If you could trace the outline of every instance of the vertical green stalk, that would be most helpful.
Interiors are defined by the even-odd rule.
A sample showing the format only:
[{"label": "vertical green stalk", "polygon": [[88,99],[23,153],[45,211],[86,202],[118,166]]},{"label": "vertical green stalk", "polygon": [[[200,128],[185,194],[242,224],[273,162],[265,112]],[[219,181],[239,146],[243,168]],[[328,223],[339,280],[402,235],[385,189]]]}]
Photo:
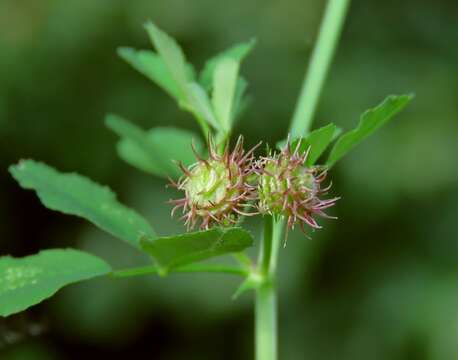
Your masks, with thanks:
[{"label": "vertical green stalk", "polygon": [[[264,227],[263,242],[261,246],[258,267],[258,272],[261,279],[260,284],[256,291],[255,309],[256,355],[256,360],[277,360],[277,309],[276,286],[275,280],[279,249],[285,223],[284,218],[274,222],[272,216],[264,216]],[[317,41],[300,94],[290,129],[291,135],[295,137],[304,136],[309,132],[319,98],[337,43],[347,11],[350,0],[329,0],[327,5]]]},{"label": "vertical green stalk", "polygon": [[303,83],[290,129],[290,132],[293,138],[306,135],[310,128],[319,98],[336,46],[344,21],[350,0],[329,0],[325,12],[318,36],[317,43],[313,52],[307,72]]},{"label": "vertical green stalk", "polygon": [[277,360],[277,305],[276,292],[273,283],[269,283],[265,282],[256,291],[255,309],[256,347],[256,360]]},{"label": "vertical green stalk", "polygon": [[273,217],[267,214],[264,218],[264,225],[263,240],[261,247],[258,265],[258,272],[261,280],[260,284],[256,290],[255,309],[255,333],[256,347],[255,351],[257,360],[277,360],[277,312],[275,281],[274,277],[275,273],[271,271],[272,260],[273,230]]},{"label": "vertical green stalk", "polygon": [[264,218],[263,241],[261,245],[259,264],[260,268],[259,269],[260,274],[264,276],[268,276],[270,271],[270,267],[272,259],[272,248],[273,226],[273,218],[269,215],[265,215]]}]

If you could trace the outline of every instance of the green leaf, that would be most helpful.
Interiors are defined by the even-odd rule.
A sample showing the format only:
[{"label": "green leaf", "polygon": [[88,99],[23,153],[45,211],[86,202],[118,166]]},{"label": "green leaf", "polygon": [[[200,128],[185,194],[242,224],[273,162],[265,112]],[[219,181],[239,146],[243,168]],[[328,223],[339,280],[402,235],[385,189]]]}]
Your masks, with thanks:
[{"label": "green leaf", "polygon": [[231,115],[234,120],[237,120],[244,112],[247,108],[250,102],[250,97],[244,95],[248,86],[247,81],[243,77],[239,76],[237,83],[235,94],[233,109],[233,114]]},{"label": "green leaf", "polygon": [[241,228],[214,228],[210,230],[153,239],[145,235],[141,240],[143,250],[149,253],[155,260],[160,270],[161,274],[165,274],[177,267],[230,253],[236,253],[241,251],[253,244],[253,238],[247,231]]},{"label": "green leaf", "polygon": [[310,152],[306,162],[306,165],[310,166],[316,163],[318,159],[327,148],[334,138],[334,134],[336,133],[336,126],[332,123],[311,132],[304,140],[304,145],[308,148],[310,145]]},{"label": "green leaf", "polygon": [[355,146],[374,132],[383,125],[387,123],[396,114],[400,111],[410,102],[413,97],[412,95],[407,95],[395,96],[393,95],[388,97],[380,104],[376,107],[366,111],[361,117],[357,127],[341,136],[337,141],[332,150],[327,161],[327,166],[331,167]]},{"label": "green leaf", "polygon": [[187,98],[186,93],[186,89],[187,83],[193,81],[192,74],[189,70],[189,63],[188,65],[182,50],[175,40],[167,34],[158,28],[155,24],[150,21],[144,25],[154,46],[164,62],[169,72],[179,88],[180,94],[180,99],[184,100]]},{"label": "green leaf", "polygon": [[[310,166],[314,165],[319,158],[327,148],[334,138],[337,131],[337,127],[332,123],[313,131],[307,136],[301,140],[299,151],[301,153],[305,152],[310,146],[310,151],[306,161],[306,165]],[[300,139],[297,139],[291,142],[291,150],[297,149],[296,148]]]},{"label": "green leaf", "polygon": [[93,255],[84,252],[71,249],[53,249],[42,251],[38,254],[20,258],[15,258],[8,256],[0,257],[0,316],[7,316],[24,310],[50,297],[63,287],[69,284],[108,274],[111,270],[110,266],[103,260]]},{"label": "green leaf", "polygon": [[218,54],[214,57],[207,61],[199,77],[199,81],[202,86],[207,90],[211,89],[213,82],[214,84],[213,78],[215,70],[219,62],[225,59],[232,59],[237,62],[241,62],[249,53],[255,45],[256,41],[255,39],[251,39],[250,41],[238,44]]},{"label": "green leaf", "polygon": [[[299,152],[302,153],[306,151],[310,146],[310,152],[306,162],[306,166],[310,166],[314,165],[319,158],[328,147],[333,140],[340,134],[341,130],[332,123],[313,131],[307,136],[301,139],[301,143],[299,148]],[[291,141],[291,149],[294,151],[298,145],[299,139],[294,139],[296,140]],[[282,149],[286,144],[286,140],[282,140],[277,143],[277,148]]]},{"label": "green leaf", "polygon": [[137,52],[135,49],[123,47],[118,49],[118,55],[122,58],[134,68],[154,82],[164,90],[171,96],[179,101],[182,100],[178,86],[165,63],[157,54],[152,51],[141,50]]},{"label": "green leaf", "polygon": [[[228,133],[232,127],[238,80],[239,62],[229,57],[218,62],[214,71],[213,84],[212,102],[216,115],[216,117],[224,131]],[[239,91],[240,91],[245,89],[241,89],[239,84]]]},{"label": "green leaf", "polygon": [[125,161],[131,165],[141,170],[158,176],[165,177],[177,178],[182,175],[178,167],[173,161],[180,161],[187,166],[193,164],[196,160],[191,148],[191,144],[194,138],[195,149],[201,154],[204,147],[200,139],[192,132],[171,127],[167,128],[154,128],[146,132],[140,128],[120,117],[115,115],[108,115],[106,118],[106,125],[120,136],[121,140],[118,143],[117,148],[119,156]]},{"label": "green leaf", "polygon": [[23,188],[35,190],[41,201],[48,208],[68,214],[78,216],[88,220],[103,230],[125,241],[134,246],[139,247],[139,238],[141,234],[154,238],[156,235],[146,220],[133,210],[124,206],[117,201],[116,196],[108,187],[100,185],[76,173],[60,173],[45,164],[31,160],[21,160],[18,164],[10,167],[10,172]]},{"label": "green leaf", "polygon": [[206,92],[198,83],[192,82],[187,85],[186,90],[187,88],[188,100],[189,106],[185,106],[201,121],[205,121],[211,125],[216,129],[220,129],[221,126],[216,119],[210,101]]}]

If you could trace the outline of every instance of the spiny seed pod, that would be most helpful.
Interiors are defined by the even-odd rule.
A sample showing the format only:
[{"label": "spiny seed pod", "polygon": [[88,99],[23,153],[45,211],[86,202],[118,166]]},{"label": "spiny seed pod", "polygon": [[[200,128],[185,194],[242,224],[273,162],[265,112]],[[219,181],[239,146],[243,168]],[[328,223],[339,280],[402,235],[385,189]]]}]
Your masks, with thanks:
[{"label": "spiny seed pod", "polygon": [[254,215],[254,213],[245,213],[245,208],[254,206],[248,203],[256,198],[256,186],[249,185],[249,177],[253,172],[253,152],[258,145],[246,153],[243,148],[243,137],[240,135],[232,152],[228,152],[228,146],[222,156],[218,154],[210,138],[209,141],[209,159],[205,160],[200,157],[193,146],[192,147],[198,161],[187,169],[183,164],[179,164],[184,174],[177,183],[171,182],[177,189],[185,192],[185,198],[169,201],[176,206],[172,209],[172,217],[178,208],[182,207],[183,214],[182,218],[189,229],[193,228],[200,222],[200,229],[207,229],[216,224],[226,226],[236,223],[239,215]]},{"label": "spiny seed pod", "polygon": [[326,194],[332,185],[322,188],[322,184],[327,174],[326,170],[321,170],[317,167],[309,167],[305,165],[310,149],[303,153],[299,153],[300,141],[293,152],[291,149],[290,139],[281,152],[269,157],[264,157],[259,160],[255,170],[259,174],[258,185],[258,194],[259,198],[258,207],[260,213],[267,213],[276,216],[283,216],[287,218],[288,228],[293,228],[298,221],[302,229],[305,233],[304,223],[315,229],[321,228],[313,217],[314,214],[327,218],[336,218],[327,215],[323,210],[333,206],[339,198],[323,200],[318,197]]}]

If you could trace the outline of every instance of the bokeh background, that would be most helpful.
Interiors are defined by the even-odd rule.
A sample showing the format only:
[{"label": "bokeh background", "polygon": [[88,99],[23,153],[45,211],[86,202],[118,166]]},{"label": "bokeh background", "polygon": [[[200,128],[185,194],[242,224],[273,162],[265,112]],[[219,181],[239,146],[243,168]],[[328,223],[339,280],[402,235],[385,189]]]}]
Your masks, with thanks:
[{"label": "bokeh background", "polygon": [[[331,121],[347,130],[355,126],[362,111],[379,103],[386,95],[415,92],[416,100],[391,123],[341,161],[332,172],[335,193],[343,197],[333,212],[340,217],[308,240],[300,232],[292,234],[280,257],[280,359],[385,359],[446,360],[458,358],[458,150],[458,2],[450,0],[356,1],[352,3],[337,55],[325,86],[314,125],[321,126]],[[261,140],[274,144],[285,136],[323,10],[324,0],[243,1],[219,2],[208,0],[66,0],[0,0],[0,253],[24,256],[45,248],[73,246],[101,256],[118,269],[147,262],[146,258],[81,220],[44,209],[33,193],[20,189],[7,172],[7,167],[21,158],[33,157],[65,171],[77,171],[113,188],[123,201],[148,217],[161,235],[182,231],[179,222],[170,218],[164,181],[139,172],[120,161],[114,150],[117,137],[104,127],[103,118],[108,111],[118,113],[146,128],[172,125],[199,131],[189,115],[179,111],[169,97],[116,56],[117,46],[151,47],[141,24],[150,18],[179,40],[190,60],[200,67],[209,56],[235,43],[256,36],[258,44],[241,69],[250,84],[253,103],[236,128],[253,144]],[[175,275],[162,279],[150,276],[126,280],[98,280],[64,288],[58,295],[24,313],[0,321],[0,359],[78,359],[86,357],[170,359],[252,359],[253,327],[252,297],[248,294],[233,302],[230,298],[239,281],[226,275]],[[254,231],[260,225],[253,221],[248,224]]]}]

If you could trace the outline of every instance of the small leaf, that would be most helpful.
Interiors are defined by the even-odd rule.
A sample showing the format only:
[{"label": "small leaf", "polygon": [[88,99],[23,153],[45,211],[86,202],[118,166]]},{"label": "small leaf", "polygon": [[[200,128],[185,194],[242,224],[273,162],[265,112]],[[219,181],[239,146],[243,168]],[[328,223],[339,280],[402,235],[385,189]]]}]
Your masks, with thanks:
[{"label": "small leaf", "polygon": [[167,34],[158,28],[155,24],[150,21],[145,26],[150,38],[159,54],[164,62],[169,72],[179,88],[180,94],[180,99],[186,99],[186,87],[188,82],[193,81],[192,74],[189,70],[189,63],[188,65],[182,50],[175,40]]},{"label": "small leaf", "polygon": [[[239,66],[239,62],[230,58],[226,58],[218,62],[214,71],[213,84],[212,102],[217,118],[223,129],[227,133],[229,132],[232,126],[234,111],[234,105],[236,97],[237,85]],[[239,89],[239,91],[244,89]]]},{"label": "small leaf", "polygon": [[[310,146],[310,151],[306,161],[306,166],[311,166],[315,164],[318,159],[328,147],[335,137],[334,135],[337,131],[337,127],[332,123],[315,130],[305,137],[301,141],[299,152],[302,153],[306,151]],[[294,151],[298,145],[299,139],[297,139],[291,142],[291,149]]]},{"label": "small leaf", "polygon": [[181,101],[178,87],[170,72],[162,59],[157,54],[152,51],[141,50],[137,51],[133,48],[118,48],[118,55],[122,58],[134,68],[154,82],[164,90],[172,97]]},{"label": "small leaf", "polygon": [[247,108],[250,102],[250,97],[244,95],[248,86],[247,82],[244,78],[239,76],[237,83],[234,100],[233,111],[232,115],[231,115],[234,120],[240,118]]},{"label": "small leaf", "polygon": [[327,148],[334,138],[334,134],[336,133],[336,126],[332,123],[313,131],[306,137],[304,142],[306,147],[310,146],[310,152],[306,162],[306,165],[310,166],[316,163],[318,159]]},{"label": "small leaf", "polygon": [[207,94],[203,88],[197,83],[193,82],[188,84],[186,88],[188,96],[189,110],[194,113],[198,120],[203,120],[205,121],[216,129],[220,129],[221,125],[217,121],[214,114],[210,101]]},{"label": "small leaf", "polygon": [[125,161],[131,165],[141,170],[158,176],[165,177],[177,178],[182,175],[178,167],[173,161],[180,161],[187,166],[193,164],[196,160],[191,150],[191,146],[193,139],[197,152],[202,153],[203,145],[199,138],[192,132],[171,127],[167,128],[154,128],[146,132],[140,128],[120,117],[115,115],[108,115],[106,118],[106,125],[121,137],[117,147],[119,156]]},{"label": "small leaf", "polygon": [[[301,139],[299,151],[301,153],[305,152],[310,146],[310,152],[305,165],[310,166],[314,165],[319,158],[328,147],[331,142],[336,138],[336,134],[340,134],[341,130],[332,123],[315,130],[305,137]],[[298,145],[299,139],[294,139],[296,140],[291,141],[291,149],[294,151]],[[281,140],[276,145],[278,149],[282,149],[286,144],[286,140]]]},{"label": "small leaf", "polygon": [[100,185],[76,173],[60,173],[45,164],[31,160],[21,160],[18,164],[10,167],[10,172],[23,188],[35,190],[42,203],[50,209],[81,217],[88,220],[103,230],[127,242],[135,247],[139,247],[139,235],[145,235],[154,238],[156,235],[146,220],[133,210],[126,207],[118,202],[115,195],[108,187]]},{"label": "small leaf", "polygon": [[227,254],[239,252],[253,244],[253,239],[247,231],[241,228],[214,228],[209,230],[153,239],[145,235],[141,240],[143,250],[149,253],[155,260],[162,274],[166,274],[173,269],[184,265]]},{"label": "small leaf", "polygon": [[214,57],[207,61],[199,77],[199,81],[202,86],[207,90],[211,89],[213,82],[214,84],[213,78],[215,70],[219,62],[225,59],[232,59],[237,62],[241,62],[248,54],[252,49],[256,43],[255,39],[251,39],[250,41],[238,44],[218,54]]},{"label": "small leaf", "polygon": [[181,161],[186,167],[196,162],[195,156],[191,150],[191,144],[194,138],[195,147],[199,155],[203,153],[203,145],[198,136],[191,132],[185,130],[169,127],[171,128],[154,128],[148,131],[147,134],[149,141],[158,149],[156,153],[165,159],[169,160],[170,165],[165,172],[158,166],[157,157],[152,157],[134,142],[129,139],[125,138],[119,141],[117,148],[119,154],[122,159],[131,165],[139,169],[157,176],[168,177],[175,179],[179,178],[182,174],[181,170],[172,161]]},{"label": "small leaf", "polygon": [[361,117],[360,121],[357,127],[341,136],[337,141],[332,150],[327,161],[327,166],[331,167],[355,146],[391,119],[409,103],[413,97],[412,95],[393,96],[393,95],[388,97],[380,104],[376,107],[366,111]]},{"label": "small leaf", "polygon": [[0,257],[0,316],[7,316],[24,310],[52,296],[61,288],[69,284],[108,274],[111,270],[110,266],[103,260],[93,255],[84,252],[71,249],[53,249],[42,251],[38,254],[20,258],[15,258],[8,256]]}]

